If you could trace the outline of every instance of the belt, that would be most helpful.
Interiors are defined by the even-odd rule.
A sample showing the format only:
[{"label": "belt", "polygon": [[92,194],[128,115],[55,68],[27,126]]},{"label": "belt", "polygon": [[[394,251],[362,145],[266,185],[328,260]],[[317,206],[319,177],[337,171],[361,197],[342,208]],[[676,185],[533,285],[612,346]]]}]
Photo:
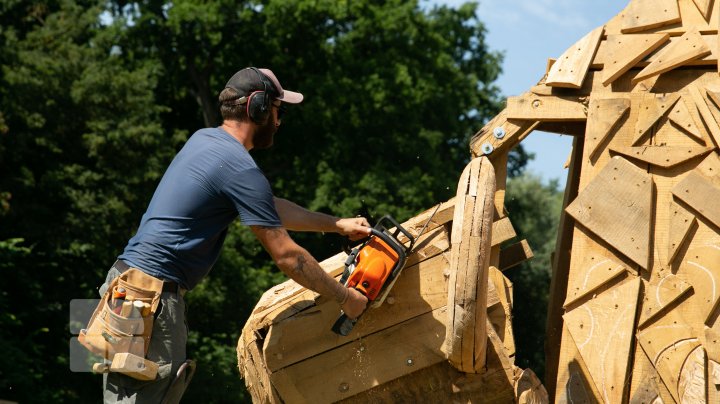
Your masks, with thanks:
[{"label": "belt", "polygon": [[[162,292],[168,292],[178,294],[179,291],[182,295],[184,293],[184,289],[179,286],[177,282],[163,280]],[[118,260],[112,265],[122,273],[130,269],[131,268],[128,264],[121,260]]]}]

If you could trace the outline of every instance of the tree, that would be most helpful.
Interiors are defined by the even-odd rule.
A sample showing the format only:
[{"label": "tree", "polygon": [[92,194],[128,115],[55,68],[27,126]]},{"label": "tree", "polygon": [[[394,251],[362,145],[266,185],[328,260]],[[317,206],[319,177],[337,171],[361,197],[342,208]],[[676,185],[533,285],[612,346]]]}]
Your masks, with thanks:
[{"label": "tree", "polygon": [[[0,298],[0,308],[5,309],[0,346],[15,347],[25,358],[12,357],[31,370],[0,364],[3,398],[25,401],[96,401],[100,378],[78,373],[59,380],[58,374],[67,374],[67,306],[70,299],[93,297],[108,267],[132,235],[159,178],[175,152],[196,128],[217,123],[215,97],[230,75],[244,66],[272,67],[286,87],[303,92],[307,101],[289,112],[272,151],[254,153],[279,195],[321,211],[347,216],[364,209],[373,215],[392,214],[400,221],[452,195],[460,172],[468,158],[468,139],[499,107],[499,94],[493,83],[499,72],[500,55],[488,50],[475,6],[421,8],[416,1],[333,1],[329,0],[191,1],[96,2],[73,0],[29,4],[8,0],[0,10],[2,25],[0,108],[0,253],[9,260],[0,270],[7,283]],[[190,356],[199,360],[198,374],[188,393],[188,400],[219,401],[244,389],[236,371],[234,349],[242,325],[263,290],[284,279],[251,234],[241,225],[232,225],[223,254],[209,278],[189,295]],[[302,234],[295,236],[320,259],[340,250],[336,239]]]},{"label": "tree", "polygon": [[97,392],[98,381],[88,388],[87,375],[67,378],[57,376],[69,373],[68,358],[68,305],[71,299],[96,297],[96,289],[120,246],[136,225],[135,215],[143,209],[177,142],[163,130],[158,116],[167,108],[156,105],[154,95],[160,66],[153,60],[131,60],[115,53],[114,42],[122,40],[122,29],[99,24],[100,6],[89,2],[60,1],[47,3],[6,2],[2,10],[2,99],[0,103],[5,128],[0,138],[0,190],[6,205],[0,220],[0,251],[9,257],[2,266],[4,319],[10,319],[0,331],[1,344],[17,347],[22,354],[0,364],[2,397],[24,401],[77,401],[84,393]]}]

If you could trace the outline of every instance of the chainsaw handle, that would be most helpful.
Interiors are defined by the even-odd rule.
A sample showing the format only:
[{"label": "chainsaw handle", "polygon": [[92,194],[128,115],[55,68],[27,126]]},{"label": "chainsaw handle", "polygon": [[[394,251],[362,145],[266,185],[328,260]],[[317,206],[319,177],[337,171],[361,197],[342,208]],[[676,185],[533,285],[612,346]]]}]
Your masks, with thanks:
[{"label": "chainsaw handle", "polygon": [[331,329],[337,334],[343,336],[347,336],[352,330],[358,319],[352,320],[343,312],[333,325]]},{"label": "chainsaw handle", "polygon": [[[382,232],[385,230],[390,234],[397,240],[399,233],[403,233],[410,241],[409,247],[404,250],[406,251],[410,251],[415,242],[415,237],[397,222],[393,217],[389,215],[385,215],[378,221],[373,229]],[[395,227],[395,231],[391,234],[390,231],[391,227],[385,226],[383,224],[384,220],[392,224],[392,227]]]}]

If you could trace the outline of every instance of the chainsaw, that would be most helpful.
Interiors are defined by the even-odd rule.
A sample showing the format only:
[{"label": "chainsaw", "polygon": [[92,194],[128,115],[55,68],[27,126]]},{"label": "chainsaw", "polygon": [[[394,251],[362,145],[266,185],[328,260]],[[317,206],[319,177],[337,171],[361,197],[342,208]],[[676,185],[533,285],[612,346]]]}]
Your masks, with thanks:
[{"label": "chainsaw", "polygon": [[[371,230],[371,234],[362,244],[351,250],[345,263],[345,268],[340,283],[347,287],[356,289],[368,299],[368,306],[375,307],[381,305],[403,268],[416,240],[422,234],[437,210],[437,207],[418,235],[414,237],[393,218],[388,215],[381,218]],[[343,312],[332,327],[332,331],[345,337],[350,333],[358,319],[351,319]],[[406,248],[399,238],[401,233],[411,242]]]}]

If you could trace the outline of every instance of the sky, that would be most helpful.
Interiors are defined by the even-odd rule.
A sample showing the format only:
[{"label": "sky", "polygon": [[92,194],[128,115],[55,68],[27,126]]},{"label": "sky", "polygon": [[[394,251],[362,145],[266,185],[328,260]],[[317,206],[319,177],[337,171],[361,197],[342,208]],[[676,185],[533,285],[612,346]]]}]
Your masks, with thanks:
[{"label": "sky", "polygon": [[[520,95],[536,84],[544,75],[548,58],[559,58],[568,48],[592,30],[604,24],[625,8],[630,0],[479,0],[478,15],[487,28],[486,43],[491,50],[504,52],[503,72],[496,83],[504,96]],[[561,186],[565,184],[567,173],[563,166],[571,150],[572,137],[535,131],[522,143],[526,150],[535,154],[535,159],[528,164],[528,171],[541,176],[545,182],[551,179],[558,179]],[[444,4],[455,7],[465,2],[461,0],[430,0],[430,3]]]}]

